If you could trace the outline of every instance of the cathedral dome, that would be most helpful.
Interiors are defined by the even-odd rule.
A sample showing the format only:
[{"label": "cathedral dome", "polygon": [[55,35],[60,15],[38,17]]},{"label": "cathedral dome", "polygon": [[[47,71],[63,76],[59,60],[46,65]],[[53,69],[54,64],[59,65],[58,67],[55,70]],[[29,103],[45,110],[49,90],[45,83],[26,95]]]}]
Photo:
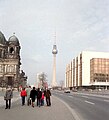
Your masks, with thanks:
[{"label": "cathedral dome", "polygon": [[10,37],[8,41],[9,43],[18,44],[19,46],[19,41],[17,37],[14,35]]},{"label": "cathedral dome", "polygon": [[6,45],[4,44],[6,44],[6,40],[3,34],[2,33],[1,31],[0,34],[0,44]]}]

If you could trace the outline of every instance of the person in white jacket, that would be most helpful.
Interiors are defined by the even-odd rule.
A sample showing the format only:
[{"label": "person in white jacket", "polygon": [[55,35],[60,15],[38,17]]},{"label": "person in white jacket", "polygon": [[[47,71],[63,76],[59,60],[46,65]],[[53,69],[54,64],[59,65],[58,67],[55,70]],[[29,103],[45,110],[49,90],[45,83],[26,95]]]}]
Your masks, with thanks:
[{"label": "person in white jacket", "polygon": [[27,86],[26,91],[27,95],[26,98],[28,107],[30,105],[31,105],[30,95],[31,89],[32,91],[31,86]]}]

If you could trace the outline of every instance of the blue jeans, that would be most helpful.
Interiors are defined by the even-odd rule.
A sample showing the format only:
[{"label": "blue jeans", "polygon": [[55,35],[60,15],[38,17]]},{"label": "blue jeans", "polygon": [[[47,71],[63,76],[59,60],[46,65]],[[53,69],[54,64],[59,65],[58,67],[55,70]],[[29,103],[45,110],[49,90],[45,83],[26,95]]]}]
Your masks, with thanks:
[{"label": "blue jeans", "polygon": [[37,99],[37,106],[39,106],[40,108],[41,103],[41,99]]},{"label": "blue jeans", "polygon": [[44,99],[41,99],[41,106],[45,105],[44,104]]}]

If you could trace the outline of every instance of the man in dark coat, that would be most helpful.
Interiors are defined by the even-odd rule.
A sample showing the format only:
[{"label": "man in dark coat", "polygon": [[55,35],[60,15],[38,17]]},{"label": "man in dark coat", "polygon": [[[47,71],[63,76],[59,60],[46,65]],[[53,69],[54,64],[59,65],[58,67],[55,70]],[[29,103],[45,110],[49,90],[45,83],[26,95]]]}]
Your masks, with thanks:
[{"label": "man in dark coat", "polygon": [[34,103],[37,96],[37,92],[34,86],[30,93],[30,97],[32,100],[32,107],[34,107]]},{"label": "man in dark coat", "polygon": [[41,104],[42,92],[40,89],[41,88],[38,88],[37,93],[37,106],[39,106],[40,108]]},{"label": "man in dark coat", "polygon": [[51,100],[50,99],[51,93],[49,89],[46,89],[44,93],[44,94],[46,98],[46,102],[47,106],[51,106]]}]

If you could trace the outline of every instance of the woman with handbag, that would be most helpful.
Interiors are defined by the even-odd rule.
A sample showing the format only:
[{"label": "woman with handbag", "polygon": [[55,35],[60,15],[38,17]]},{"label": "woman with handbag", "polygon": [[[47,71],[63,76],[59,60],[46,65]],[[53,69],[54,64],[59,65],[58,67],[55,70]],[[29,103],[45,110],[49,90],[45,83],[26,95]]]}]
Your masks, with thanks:
[{"label": "woman with handbag", "polygon": [[11,88],[12,87],[8,87],[6,90],[4,98],[5,101],[6,99],[6,108],[4,109],[10,109],[11,105],[11,100],[13,96],[13,92]]}]

